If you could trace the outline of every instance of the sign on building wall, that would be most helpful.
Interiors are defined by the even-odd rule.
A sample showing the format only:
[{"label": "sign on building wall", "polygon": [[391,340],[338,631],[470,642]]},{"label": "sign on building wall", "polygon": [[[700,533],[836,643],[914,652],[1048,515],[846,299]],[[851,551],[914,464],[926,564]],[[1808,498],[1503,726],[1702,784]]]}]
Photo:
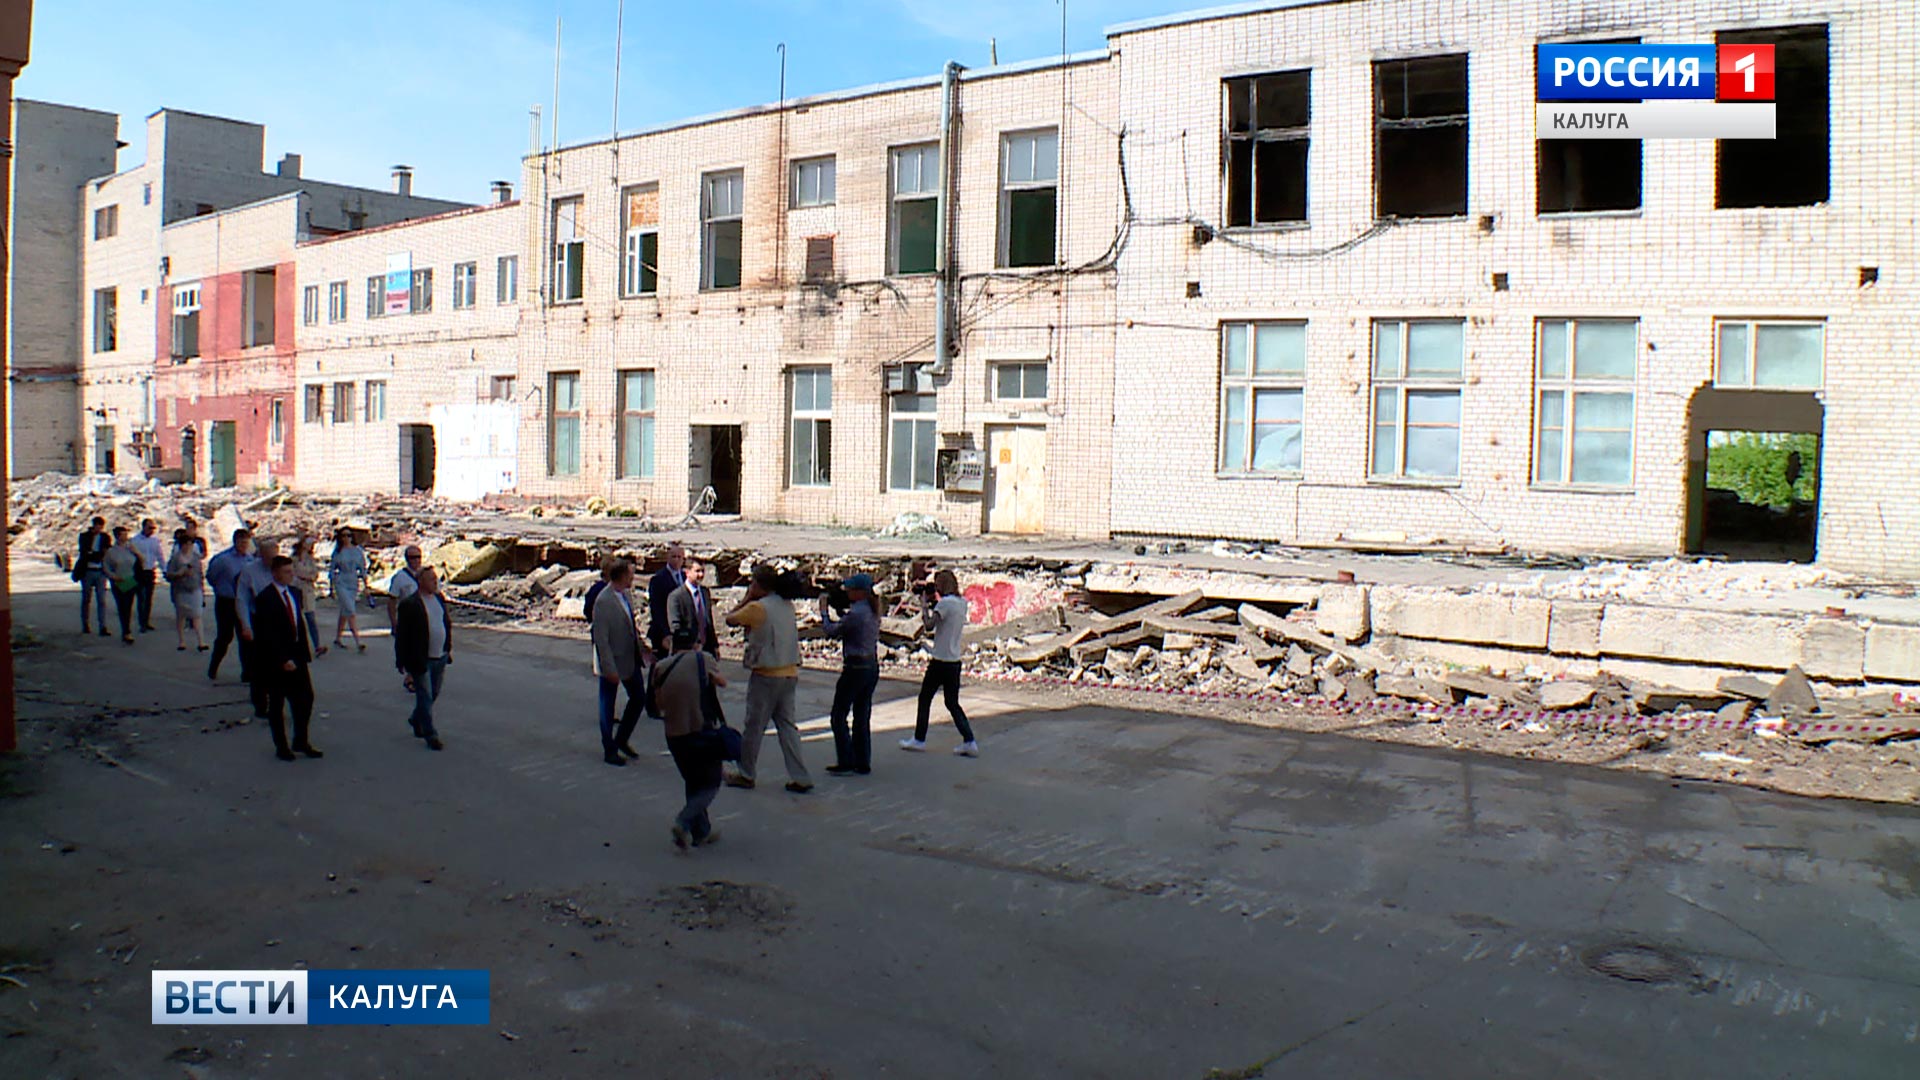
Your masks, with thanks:
[{"label": "sign on building wall", "polygon": [[409,314],[411,308],[412,265],[410,253],[388,255],[385,289],[385,312],[388,316]]}]

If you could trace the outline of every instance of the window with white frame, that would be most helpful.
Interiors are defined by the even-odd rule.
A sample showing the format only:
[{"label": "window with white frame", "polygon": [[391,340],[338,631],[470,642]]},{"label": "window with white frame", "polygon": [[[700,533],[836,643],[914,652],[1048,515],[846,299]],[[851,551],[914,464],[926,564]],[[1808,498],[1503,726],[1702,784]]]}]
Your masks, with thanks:
[{"label": "window with white frame", "polygon": [[316,384],[304,387],[303,394],[304,407],[303,421],[307,423],[322,423],[325,418],[325,388],[321,385]]},{"label": "window with white frame", "polygon": [[351,424],[354,420],[353,404],[355,395],[353,383],[348,381],[334,383],[332,387],[332,421],[337,424]]},{"label": "window with white frame", "polygon": [[285,422],[284,399],[276,398],[271,400],[270,409],[270,444],[274,446],[282,446],[285,441]]},{"label": "window with white frame", "polygon": [[585,234],[580,220],[583,204],[581,196],[555,200],[553,204],[553,231],[552,302],[561,303],[582,300],[584,293]]},{"label": "window with white frame", "polygon": [[1543,485],[1625,487],[1632,483],[1638,324],[1631,320],[1542,320],[1538,325],[1538,338],[1535,481]]},{"label": "window with white frame", "polygon": [[328,284],[328,322],[332,324],[346,321],[348,317],[349,294],[348,281],[338,281]]},{"label": "window with white frame", "polygon": [[622,271],[622,296],[631,297],[657,294],[658,276],[659,189],[657,184],[646,184],[625,191],[624,221],[625,225]]},{"label": "window with white frame", "polygon": [[118,208],[115,204],[99,208],[95,212],[93,222],[93,237],[96,241],[111,238],[117,235],[118,223]]},{"label": "window with white frame", "polygon": [[375,319],[383,317],[385,313],[385,275],[376,275],[366,278],[366,318]]},{"label": "window with white frame", "polygon": [[1044,402],[1048,396],[1048,364],[1041,361],[992,364],[993,395],[996,400],[1008,402]]},{"label": "window with white frame", "polygon": [[518,298],[518,256],[503,256],[498,258],[496,266],[496,302],[500,304],[516,303]]},{"label": "window with white frame", "polygon": [[582,419],[578,372],[550,374],[548,387],[549,439],[549,474],[553,476],[571,476],[579,474],[581,467],[580,440]]},{"label": "window with white frame", "polygon": [[1824,323],[1814,321],[1752,320],[1721,320],[1717,327],[1718,352],[1715,385],[1725,388],[1785,390],[1818,390],[1824,386]]},{"label": "window with white frame", "polygon": [[1002,185],[1000,211],[1000,265],[1012,268],[1050,266],[1057,262],[1058,131],[1048,130],[1007,134],[1002,139]]},{"label": "window with white frame", "polygon": [[790,485],[797,487],[829,485],[831,477],[832,374],[829,367],[795,368],[792,372],[790,440]]},{"label": "window with white frame", "polygon": [[1221,329],[1220,471],[1225,474],[1277,473],[1296,474],[1302,470],[1306,324],[1301,322],[1225,323]]},{"label": "window with white frame", "polygon": [[92,327],[93,331],[93,352],[113,352],[117,350],[117,287],[94,290]]},{"label": "window with white frame", "polygon": [[743,171],[735,170],[704,175],[702,186],[702,218],[703,288],[713,290],[733,289],[740,287],[742,275]]},{"label": "window with white frame", "polygon": [[200,283],[190,283],[173,288],[170,351],[170,356],[177,362],[200,356],[199,338],[201,303]]},{"label": "window with white frame", "polygon": [[619,403],[620,423],[617,448],[620,479],[650,479],[654,476],[656,408],[655,388],[656,374],[650,370],[630,370],[619,373]]},{"label": "window with white frame", "polygon": [[1373,376],[1371,476],[1378,479],[1451,480],[1459,477],[1464,349],[1464,328],[1461,320],[1383,320],[1375,323]]},{"label": "window with white frame", "polygon": [[303,325],[310,326],[318,325],[320,318],[320,291],[317,285],[304,286],[302,293],[302,319]]},{"label": "window with white frame", "polygon": [[831,205],[836,202],[836,159],[832,155],[795,161],[792,166],[790,207],[798,209]]},{"label": "window with white frame", "polygon": [[477,303],[477,261],[455,264],[453,271],[453,309],[458,310],[472,309]]},{"label": "window with white frame", "polygon": [[364,384],[364,420],[368,422],[383,421],[387,419],[387,383],[383,380],[370,380]]},{"label": "window with white frame", "polygon": [[433,299],[433,272],[431,268],[412,270],[410,282],[410,314],[426,313],[432,311]]},{"label": "window with white frame", "polygon": [[891,151],[890,249],[889,272],[901,275],[931,273],[937,269],[937,243],[940,185],[939,148],[937,142],[896,148]]},{"label": "window with white frame", "polygon": [[889,487],[894,490],[932,490],[936,487],[937,403],[933,394],[901,394],[891,397]]}]

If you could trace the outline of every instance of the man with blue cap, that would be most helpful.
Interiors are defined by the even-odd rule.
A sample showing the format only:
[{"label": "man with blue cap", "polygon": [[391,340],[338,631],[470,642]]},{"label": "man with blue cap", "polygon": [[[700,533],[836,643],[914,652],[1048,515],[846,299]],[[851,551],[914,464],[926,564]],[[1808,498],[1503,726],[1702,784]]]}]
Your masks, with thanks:
[{"label": "man with blue cap", "polygon": [[[833,776],[868,775],[871,771],[871,718],[873,699],[878,680],[878,618],[874,605],[874,580],[865,572],[853,575],[842,582],[851,604],[842,620],[833,620],[826,596],[819,599],[819,610],[825,636],[842,641],[844,667],[837,683],[830,716],[837,762],[825,770]],[[849,713],[852,719],[851,732],[848,726]]]}]

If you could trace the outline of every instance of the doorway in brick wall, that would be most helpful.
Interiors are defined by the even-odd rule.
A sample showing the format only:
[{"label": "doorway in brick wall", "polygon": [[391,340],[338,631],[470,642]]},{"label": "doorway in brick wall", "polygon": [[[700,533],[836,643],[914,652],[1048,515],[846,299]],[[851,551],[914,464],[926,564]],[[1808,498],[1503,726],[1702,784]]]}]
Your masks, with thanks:
[{"label": "doorway in brick wall", "polygon": [[1813,562],[1817,559],[1824,409],[1816,394],[1704,388],[1695,393],[1690,409],[1687,535],[1687,551],[1745,561]]},{"label": "doorway in brick wall", "polygon": [[429,424],[399,425],[399,484],[402,493],[424,492],[430,493],[434,490],[437,456],[434,428]]},{"label": "doorway in brick wall", "polygon": [[195,428],[189,425],[183,428],[180,438],[180,462],[182,482],[191,486],[197,482],[198,469],[197,454],[197,433]]},{"label": "doorway in brick wall", "polygon": [[233,421],[216,421],[211,424],[209,447],[209,485],[215,487],[233,487],[237,478],[237,424]]},{"label": "doorway in brick wall", "polygon": [[743,453],[743,428],[739,425],[692,425],[689,430],[689,503],[697,502],[706,487],[712,487],[716,496],[710,513],[735,516],[741,512]]}]

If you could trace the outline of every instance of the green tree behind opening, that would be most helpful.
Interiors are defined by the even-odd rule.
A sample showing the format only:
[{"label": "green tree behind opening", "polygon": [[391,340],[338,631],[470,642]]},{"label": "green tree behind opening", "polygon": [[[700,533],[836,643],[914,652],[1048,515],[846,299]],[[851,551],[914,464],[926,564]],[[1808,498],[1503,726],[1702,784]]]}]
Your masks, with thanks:
[{"label": "green tree behind opening", "polygon": [[[1797,502],[1812,503],[1817,498],[1819,467],[1819,438],[1810,434],[1735,433],[1721,443],[1709,446],[1707,479],[1708,487],[1735,492],[1744,502],[1786,510]],[[1797,479],[1789,479],[1797,458]]]}]

